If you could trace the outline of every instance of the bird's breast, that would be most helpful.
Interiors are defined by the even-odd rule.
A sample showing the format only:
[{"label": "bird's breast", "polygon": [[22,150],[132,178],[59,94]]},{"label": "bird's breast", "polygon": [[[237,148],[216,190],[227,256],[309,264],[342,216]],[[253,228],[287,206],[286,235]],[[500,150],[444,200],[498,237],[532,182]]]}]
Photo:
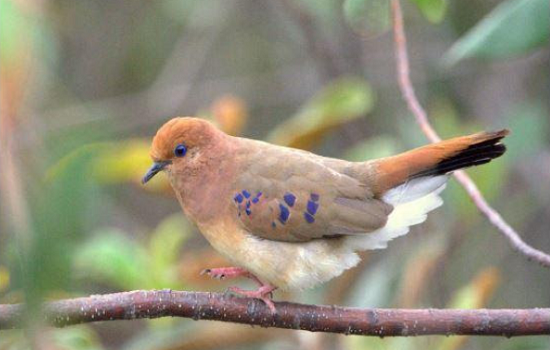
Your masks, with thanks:
[{"label": "bird's breast", "polygon": [[199,225],[199,229],[214,248],[223,255],[237,265],[245,268],[263,281],[283,289],[300,289],[309,288],[339,275],[346,269],[356,265],[359,260],[356,254],[346,248],[336,240],[327,240],[321,239],[303,243],[293,243],[257,238],[230,220],[212,225]]}]

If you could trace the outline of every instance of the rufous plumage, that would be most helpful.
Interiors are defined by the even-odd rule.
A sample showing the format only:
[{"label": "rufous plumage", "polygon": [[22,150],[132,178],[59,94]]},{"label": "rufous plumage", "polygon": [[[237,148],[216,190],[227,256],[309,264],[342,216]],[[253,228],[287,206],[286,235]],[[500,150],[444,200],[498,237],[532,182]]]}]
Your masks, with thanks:
[{"label": "rufous plumage", "polygon": [[154,164],[142,180],[144,184],[161,170],[166,173],[186,216],[193,221],[213,247],[232,261],[237,267],[204,270],[211,276],[228,278],[240,276],[251,278],[259,284],[258,290],[247,291],[232,286],[233,292],[261,299],[275,312],[270,296],[276,288],[304,289],[332,279],[359,262],[357,251],[386,248],[388,241],[408,233],[409,227],[424,222],[428,212],[442,205],[442,201],[438,194],[443,190],[451,172],[463,168],[485,163],[504,154],[505,146],[500,142],[509,131],[485,132],[455,138],[415,149],[395,156],[361,162],[353,162],[320,156],[306,151],[278,146],[264,142],[227,135],[205,120],[180,116],[169,121],[160,128],[153,140],[150,154]]}]

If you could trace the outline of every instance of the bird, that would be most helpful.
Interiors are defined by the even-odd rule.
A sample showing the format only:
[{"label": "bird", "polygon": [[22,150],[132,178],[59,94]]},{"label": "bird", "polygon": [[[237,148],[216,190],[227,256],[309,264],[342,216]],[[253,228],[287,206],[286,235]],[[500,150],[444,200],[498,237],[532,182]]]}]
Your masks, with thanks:
[{"label": "bird", "polygon": [[166,174],[185,215],[193,222],[215,250],[229,259],[236,266],[206,269],[202,272],[214,278],[249,278],[259,285],[256,290],[245,290],[235,286],[228,289],[235,294],[262,300],[273,313],[277,312],[272,299],[274,290],[302,290],[328,281],[357,265],[360,259],[356,252],[386,248],[389,241],[408,232],[410,227],[425,222],[428,213],[442,205],[441,193],[453,171],[486,163],[504,154],[507,147],[500,141],[510,133],[508,129],[492,132],[480,132],[427,145],[385,158],[355,162],[321,156],[307,151],[280,146],[257,140],[228,135],[206,120],[194,117],[176,117],[165,123],[154,136],[150,152],[153,164],[141,180],[144,185],[160,171]]}]

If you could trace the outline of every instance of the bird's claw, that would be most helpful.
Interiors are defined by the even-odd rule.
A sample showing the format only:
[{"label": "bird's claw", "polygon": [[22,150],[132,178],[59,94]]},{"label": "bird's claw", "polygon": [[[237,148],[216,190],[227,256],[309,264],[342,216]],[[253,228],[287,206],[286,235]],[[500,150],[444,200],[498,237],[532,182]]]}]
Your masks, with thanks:
[{"label": "bird's claw", "polygon": [[272,315],[278,314],[276,308],[272,300],[274,287],[267,285],[262,285],[259,289],[254,291],[244,290],[238,287],[228,287],[227,291],[238,295],[250,298],[262,300],[270,310]]},{"label": "bird's claw", "polygon": [[216,269],[205,269],[200,272],[200,275],[207,275],[212,278],[223,280],[226,277],[225,273],[221,272],[217,272]]},{"label": "bird's claw", "polygon": [[251,279],[259,285],[259,289],[252,291],[246,290],[236,287],[229,287],[225,292],[225,294],[231,293],[238,295],[261,300],[268,306],[272,314],[276,313],[275,306],[271,299],[273,296],[273,291],[277,288],[269,284],[265,284],[255,276],[245,269],[238,267],[221,267],[219,268],[208,268],[201,271],[201,275],[207,275],[213,278],[220,279],[220,280],[241,277],[245,277]]}]

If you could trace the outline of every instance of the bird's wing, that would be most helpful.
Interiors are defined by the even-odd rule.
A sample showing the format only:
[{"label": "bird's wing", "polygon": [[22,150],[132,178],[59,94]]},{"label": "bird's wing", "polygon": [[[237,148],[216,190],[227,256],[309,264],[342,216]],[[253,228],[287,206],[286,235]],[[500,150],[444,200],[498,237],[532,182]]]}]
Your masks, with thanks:
[{"label": "bird's wing", "polygon": [[280,147],[266,146],[261,143],[249,148],[255,150],[246,154],[244,164],[235,182],[232,200],[238,220],[249,233],[265,239],[293,242],[302,242],[325,237],[333,237],[368,233],[384,226],[393,206],[374,198],[370,189],[359,181],[330,167],[324,158],[306,152]]}]

